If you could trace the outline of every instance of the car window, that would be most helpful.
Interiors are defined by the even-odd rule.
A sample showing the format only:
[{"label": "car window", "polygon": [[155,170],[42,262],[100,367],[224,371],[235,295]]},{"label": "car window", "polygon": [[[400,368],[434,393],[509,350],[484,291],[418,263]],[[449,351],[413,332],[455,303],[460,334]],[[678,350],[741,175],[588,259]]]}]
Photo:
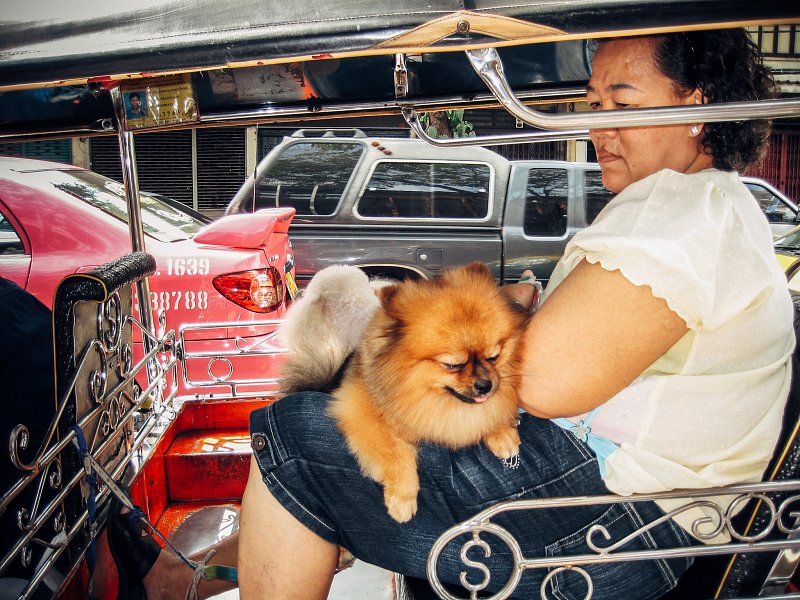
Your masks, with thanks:
[{"label": "car window", "polygon": [[568,200],[569,191],[568,173],[566,169],[546,168],[532,168],[529,172],[526,190],[524,225],[524,233],[529,236],[538,236],[559,237],[564,235],[567,230]]},{"label": "car window", "polygon": [[485,219],[489,212],[489,192],[491,185],[491,169],[486,163],[459,163],[404,161],[382,161],[377,163],[357,206],[358,215],[366,217],[426,219],[430,218],[455,219]]},{"label": "car window", "polygon": [[[47,171],[48,183],[57,189],[83,201],[124,222],[128,223],[127,204],[122,184],[90,171],[71,170],[67,171]],[[178,202],[168,203],[155,196],[142,192],[140,196],[144,232],[160,241],[169,242],[191,239],[207,221],[190,214],[190,210],[184,210]]]},{"label": "car window", "polygon": [[800,249],[800,229],[796,229],[789,232],[789,233],[774,240],[774,246],[781,248],[793,248]]},{"label": "car window", "polygon": [[585,205],[586,209],[585,220],[587,226],[592,223],[600,212],[615,195],[605,188],[602,183],[602,175],[600,171],[585,171]]},{"label": "car window", "polygon": [[290,206],[295,208],[298,215],[330,215],[334,213],[353,172],[366,147],[360,143],[328,143],[316,141],[291,144],[285,147],[264,173],[260,175],[255,188],[255,203],[257,209],[278,206]]},{"label": "car window", "polygon": [[0,211],[0,256],[12,256],[25,254],[24,244],[11,223],[7,219]]},{"label": "car window", "polygon": [[751,182],[744,183],[756,200],[770,223],[794,223],[795,216],[790,207],[783,202],[767,188],[757,183]]}]

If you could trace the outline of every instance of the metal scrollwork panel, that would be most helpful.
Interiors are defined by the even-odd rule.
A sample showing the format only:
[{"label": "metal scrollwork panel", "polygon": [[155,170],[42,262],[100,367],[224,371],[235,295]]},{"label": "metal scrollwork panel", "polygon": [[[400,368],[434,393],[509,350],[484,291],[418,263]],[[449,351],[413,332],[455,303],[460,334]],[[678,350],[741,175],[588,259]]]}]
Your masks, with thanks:
[{"label": "metal scrollwork panel", "polygon": [[131,374],[133,337],[131,322],[124,315],[131,315],[131,295],[130,286],[124,286],[101,304],[89,301],[77,302],[74,307],[74,357],[85,356],[85,363],[81,364],[74,388],[74,398],[76,405],[76,420],[80,424],[89,445],[89,451],[93,453],[100,443],[121,428],[116,442],[95,458],[110,471],[123,458],[130,446],[133,429],[131,420],[123,421],[124,415],[133,407],[134,391],[134,380]]},{"label": "metal scrollwork panel", "polygon": [[[549,600],[552,589],[550,583],[557,575],[566,574],[584,579],[587,600],[592,597],[594,585],[588,565],[707,555],[752,552],[800,551],[800,509],[800,481],[788,480],[780,482],[749,484],[711,490],[683,491],[653,495],[628,497],[613,496],[524,500],[500,503],[445,531],[434,544],[429,555],[427,567],[428,581],[439,596],[448,600],[467,600],[448,591],[439,578],[437,566],[447,548],[448,560],[453,559],[453,544],[464,568],[460,575],[460,583],[471,599],[504,600],[514,592],[525,569],[543,569],[539,593],[541,600]],[[677,498],[685,503],[651,522],[642,524],[637,530],[616,540],[602,524],[587,528],[585,540],[589,553],[555,557],[537,556],[525,557],[514,535],[493,521],[498,515],[514,511],[528,511],[557,508],[568,512],[572,506],[600,505]],[[691,529],[699,540],[713,543],[694,546],[653,550],[631,550],[633,541],[648,535],[651,530],[668,519],[691,514]],[[490,537],[498,539],[508,548],[512,563],[509,577],[503,570],[504,581],[492,581],[501,575],[492,569]],[[737,519],[737,514],[747,505],[749,512],[756,503],[759,510],[758,525],[748,529],[747,520]],[[502,586],[494,595],[480,595],[491,583],[495,589]]]}]

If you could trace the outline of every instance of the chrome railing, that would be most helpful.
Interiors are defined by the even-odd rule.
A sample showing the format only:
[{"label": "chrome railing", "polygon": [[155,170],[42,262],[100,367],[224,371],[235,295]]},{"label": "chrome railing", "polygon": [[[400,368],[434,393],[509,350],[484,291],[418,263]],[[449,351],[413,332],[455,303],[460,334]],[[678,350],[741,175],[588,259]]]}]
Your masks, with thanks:
[{"label": "chrome railing", "polygon": [[[449,545],[454,543],[464,569],[460,575],[460,584],[474,598],[492,583],[493,571],[489,562],[491,549],[485,538],[492,535],[507,547],[513,562],[507,578],[493,595],[482,595],[487,600],[501,600],[509,597],[515,590],[525,570],[545,569],[539,592],[541,600],[551,599],[550,581],[559,574],[583,578],[586,588],[585,600],[592,598],[594,583],[585,566],[594,564],[743,553],[782,552],[790,565],[789,574],[796,565],[800,546],[798,511],[800,496],[800,479],[776,482],[748,484],[699,490],[679,490],[657,494],[625,496],[610,495],[531,499],[501,502],[480,512],[470,519],[448,529],[436,541],[430,552],[427,567],[427,577],[432,587],[441,598],[449,600],[463,600],[444,588],[437,571],[437,563]],[[666,499],[687,501],[683,505],[644,525],[622,539],[614,539],[602,525],[594,525],[586,531],[585,541],[590,553],[553,557],[525,557],[515,537],[495,520],[500,516],[515,511],[529,511],[555,508],[565,510],[579,506],[648,502]],[[699,508],[703,510],[702,516],[693,517],[691,528],[697,540],[708,542],[727,539],[725,543],[709,543],[687,547],[652,550],[625,550],[630,542],[647,534],[651,529],[668,519]],[[767,511],[766,524],[756,532],[740,531],[733,516],[750,501],[761,502]],[[476,559],[474,551],[468,558],[468,553],[473,548],[482,549],[486,563]],[[771,494],[780,494],[786,497],[776,503]],[[783,534],[779,540],[767,539],[776,532]],[[466,534],[467,539],[458,543],[454,540]]]}]

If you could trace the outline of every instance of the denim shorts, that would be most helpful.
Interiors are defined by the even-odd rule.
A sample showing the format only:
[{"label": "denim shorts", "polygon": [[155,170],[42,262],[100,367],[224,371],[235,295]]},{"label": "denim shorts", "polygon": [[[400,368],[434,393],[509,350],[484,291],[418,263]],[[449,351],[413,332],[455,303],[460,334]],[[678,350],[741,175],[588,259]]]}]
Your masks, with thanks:
[{"label": "denim shorts", "polygon": [[[519,427],[522,443],[518,460],[500,460],[481,444],[457,451],[430,444],[421,445],[418,456],[420,484],[417,514],[409,521],[400,525],[387,514],[381,485],[361,475],[359,467],[326,409],[330,397],[314,391],[290,395],[251,414],[250,429],[255,457],[269,491],[292,515],[321,538],[349,549],[357,558],[398,573],[425,578],[428,553],[439,535],[449,527],[502,500],[598,494],[608,494],[592,451],[571,433],[548,421],[521,413]],[[579,507],[510,511],[492,520],[514,534],[526,558],[592,553],[586,546],[586,531],[594,524],[604,525],[616,541],[664,514],[653,502],[639,502]],[[673,587],[691,560],[679,558],[667,560],[601,563],[585,567],[595,585],[593,600],[653,599]],[[682,528],[669,519],[626,545],[623,550],[650,550],[661,547],[686,547],[693,543]],[[506,545],[489,535],[483,536],[493,549],[488,561],[478,551],[477,558],[489,565],[493,573],[486,591],[495,592],[505,584],[512,561]],[[550,598],[583,598],[586,591],[585,579],[576,573],[562,572],[550,580]],[[457,584],[465,566],[459,558],[461,543],[448,545],[436,565],[441,582]],[[513,597],[537,598],[545,569],[526,569]],[[482,572],[466,570],[469,581],[482,581]]]}]

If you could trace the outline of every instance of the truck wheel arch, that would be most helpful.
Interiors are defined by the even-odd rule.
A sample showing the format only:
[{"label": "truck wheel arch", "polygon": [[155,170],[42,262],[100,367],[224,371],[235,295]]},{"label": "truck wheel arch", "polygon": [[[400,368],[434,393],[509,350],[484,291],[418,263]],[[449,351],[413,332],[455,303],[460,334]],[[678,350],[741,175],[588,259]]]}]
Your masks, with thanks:
[{"label": "truck wheel arch", "polygon": [[396,281],[400,281],[408,279],[414,280],[423,279],[428,279],[429,275],[425,272],[416,268],[403,265],[381,264],[359,264],[358,267],[367,274],[369,278],[381,278]]}]

